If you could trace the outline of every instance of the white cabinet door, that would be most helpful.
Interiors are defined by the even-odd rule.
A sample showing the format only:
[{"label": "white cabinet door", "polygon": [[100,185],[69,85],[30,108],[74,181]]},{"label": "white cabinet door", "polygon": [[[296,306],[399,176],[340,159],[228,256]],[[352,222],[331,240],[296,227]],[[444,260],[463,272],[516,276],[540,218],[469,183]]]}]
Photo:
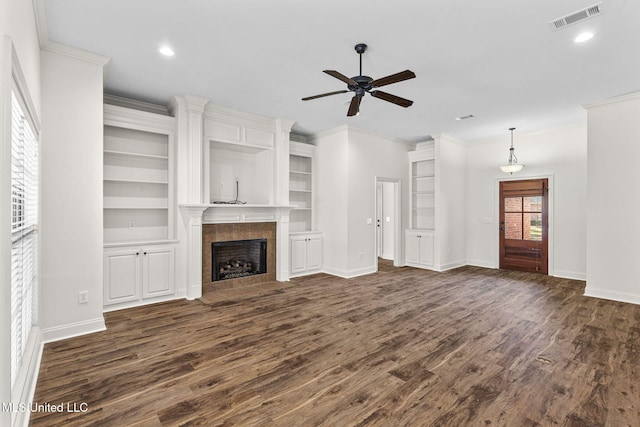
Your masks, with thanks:
[{"label": "white cabinet door", "polygon": [[304,272],[306,269],[306,237],[298,236],[290,238],[291,244],[291,265],[290,269],[292,274]]},{"label": "white cabinet door", "polygon": [[426,266],[433,266],[434,256],[434,238],[433,234],[429,233],[421,233],[419,239],[419,264]]},{"label": "white cabinet door", "polygon": [[418,267],[433,267],[434,261],[434,234],[432,231],[418,230],[405,230],[405,256],[407,265]]},{"label": "white cabinet door", "polygon": [[306,271],[319,270],[321,267],[322,241],[321,237],[308,237],[306,244]]},{"label": "white cabinet door", "polygon": [[104,296],[103,305],[108,306],[119,305],[123,307],[130,307],[145,304],[144,299],[170,296],[175,294],[175,245],[150,245],[138,247],[113,247],[105,249],[104,260]]},{"label": "white cabinet door", "polygon": [[137,300],[139,297],[139,283],[141,274],[140,267],[140,250],[136,248],[131,249],[126,249],[105,253],[104,258],[104,304],[112,304]]},{"label": "white cabinet door", "polygon": [[408,230],[405,234],[405,250],[406,262],[412,264],[416,264],[420,262],[420,240],[417,233]]},{"label": "white cabinet door", "polygon": [[144,248],[142,255],[143,269],[142,298],[148,298],[165,295],[169,295],[174,293],[175,280],[174,267],[174,247],[155,247],[153,248]]}]

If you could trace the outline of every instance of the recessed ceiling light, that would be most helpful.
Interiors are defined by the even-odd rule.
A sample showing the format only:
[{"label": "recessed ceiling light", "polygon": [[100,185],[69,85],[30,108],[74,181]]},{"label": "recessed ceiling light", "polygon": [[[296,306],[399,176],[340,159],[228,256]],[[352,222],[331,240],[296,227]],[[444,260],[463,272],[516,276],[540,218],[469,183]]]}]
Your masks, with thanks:
[{"label": "recessed ceiling light", "polygon": [[574,42],[578,43],[582,43],[587,41],[593,38],[594,36],[594,34],[590,32],[584,32],[580,34],[574,39]]},{"label": "recessed ceiling light", "polygon": [[174,56],[175,53],[171,47],[164,45],[165,46],[161,46],[158,50],[158,52],[165,56]]}]

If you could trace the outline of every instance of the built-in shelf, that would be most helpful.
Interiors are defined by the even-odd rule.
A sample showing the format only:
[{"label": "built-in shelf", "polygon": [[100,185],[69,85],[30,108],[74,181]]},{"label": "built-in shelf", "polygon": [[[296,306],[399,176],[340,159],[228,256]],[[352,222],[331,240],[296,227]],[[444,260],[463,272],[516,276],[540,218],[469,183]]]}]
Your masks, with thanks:
[{"label": "built-in shelf", "polygon": [[104,240],[105,244],[114,244],[132,242],[148,242],[169,241],[174,235],[173,227],[172,190],[171,180],[172,168],[170,156],[172,152],[174,125],[174,118],[105,104],[103,159],[103,206]]},{"label": "built-in shelf", "polygon": [[297,142],[290,142],[289,170],[289,201],[294,207],[290,214],[290,232],[301,232],[313,230],[313,156],[315,147],[311,145]]},{"label": "built-in shelf", "polygon": [[409,153],[410,167],[410,186],[411,200],[410,198],[411,212],[411,229],[433,230],[435,227],[435,158],[434,151],[430,146],[425,149],[417,150]]}]

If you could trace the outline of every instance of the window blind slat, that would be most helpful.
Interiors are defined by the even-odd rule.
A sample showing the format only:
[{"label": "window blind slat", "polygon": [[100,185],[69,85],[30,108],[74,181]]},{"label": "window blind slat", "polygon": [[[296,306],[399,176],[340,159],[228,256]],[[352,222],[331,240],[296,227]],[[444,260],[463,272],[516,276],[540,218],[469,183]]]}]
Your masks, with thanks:
[{"label": "window blind slat", "polygon": [[11,168],[12,251],[11,259],[11,380],[13,385],[23,361],[25,348],[32,328],[34,292],[37,286],[37,232],[38,154],[37,141],[21,106],[14,93],[12,93],[12,102],[11,139],[12,143]]}]

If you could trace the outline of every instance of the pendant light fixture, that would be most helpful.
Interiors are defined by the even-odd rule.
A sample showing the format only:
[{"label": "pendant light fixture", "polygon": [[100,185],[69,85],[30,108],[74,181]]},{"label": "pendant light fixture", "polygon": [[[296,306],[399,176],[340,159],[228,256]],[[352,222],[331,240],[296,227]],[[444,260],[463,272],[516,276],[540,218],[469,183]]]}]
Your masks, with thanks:
[{"label": "pendant light fixture", "polygon": [[516,157],[513,144],[513,132],[516,128],[508,128],[511,132],[511,143],[509,155],[508,164],[500,167],[503,172],[512,174],[515,172],[519,172],[524,166],[523,164],[519,164]]}]

